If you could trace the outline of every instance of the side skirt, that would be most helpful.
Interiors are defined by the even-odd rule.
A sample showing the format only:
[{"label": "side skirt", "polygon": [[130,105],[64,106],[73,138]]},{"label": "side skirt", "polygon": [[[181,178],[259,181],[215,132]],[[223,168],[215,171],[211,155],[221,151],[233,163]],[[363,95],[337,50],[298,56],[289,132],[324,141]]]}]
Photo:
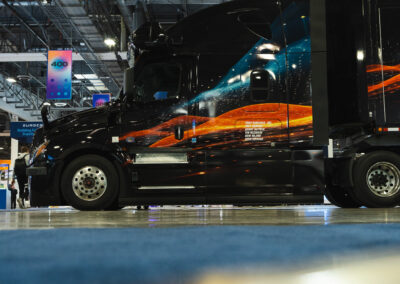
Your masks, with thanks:
[{"label": "side skirt", "polygon": [[324,200],[322,195],[316,194],[314,195],[265,195],[243,196],[231,196],[221,195],[209,196],[208,198],[191,196],[185,197],[172,197],[174,196],[166,197],[157,196],[151,197],[142,197],[120,198],[119,203],[121,205],[177,205],[212,204],[225,204],[258,205],[265,205],[296,204],[323,204]]}]

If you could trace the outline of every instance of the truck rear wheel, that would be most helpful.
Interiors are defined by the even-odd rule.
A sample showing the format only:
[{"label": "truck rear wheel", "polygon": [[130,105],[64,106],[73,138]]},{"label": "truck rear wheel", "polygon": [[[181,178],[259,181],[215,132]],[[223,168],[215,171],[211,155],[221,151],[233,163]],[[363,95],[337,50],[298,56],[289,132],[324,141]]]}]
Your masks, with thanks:
[{"label": "truck rear wheel", "polygon": [[373,208],[387,208],[396,206],[400,204],[400,157],[395,153],[384,151],[376,151],[363,156],[356,162],[354,170],[354,183],[355,185],[353,193],[365,206]]},{"label": "truck rear wheel", "polygon": [[103,210],[108,208],[115,203],[118,193],[119,181],[117,172],[112,163],[103,157],[96,155],[85,155],[74,160],[67,166],[62,175],[61,184],[62,193],[67,202],[76,209],[83,210]]},{"label": "truck rear wheel", "polygon": [[344,208],[358,208],[362,205],[357,201],[353,199],[349,193],[350,189],[344,188],[337,186],[327,185],[324,193],[326,197],[330,202],[332,204],[339,207]]}]

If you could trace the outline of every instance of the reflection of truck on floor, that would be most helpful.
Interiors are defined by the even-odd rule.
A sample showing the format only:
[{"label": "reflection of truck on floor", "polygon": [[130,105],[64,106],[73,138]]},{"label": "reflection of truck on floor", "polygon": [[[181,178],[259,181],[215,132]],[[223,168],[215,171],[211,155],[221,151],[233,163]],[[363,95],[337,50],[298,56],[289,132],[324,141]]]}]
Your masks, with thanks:
[{"label": "reflection of truck on floor", "polygon": [[79,209],[114,209],[123,205],[217,203],[251,204],[296,203],[322,203],[324,190],[330,202],[343,207],[389,207],[399,204],[400,194],[399,122],[400,66],[399,32],[393,28],[400,6],[389,0],[281,0],[245,0],[229,2],[206,9],[186,18],[165,32],[155,23],[145,24],[133,34],[137,57],[134,68],[127,71],[124,91],[116,101],[107,106],[75,114],[47,123],[47,107],[42,111],[45,127],[36,132],[33,148],[33,166],[29,169],[32,205],[70,204]]}]

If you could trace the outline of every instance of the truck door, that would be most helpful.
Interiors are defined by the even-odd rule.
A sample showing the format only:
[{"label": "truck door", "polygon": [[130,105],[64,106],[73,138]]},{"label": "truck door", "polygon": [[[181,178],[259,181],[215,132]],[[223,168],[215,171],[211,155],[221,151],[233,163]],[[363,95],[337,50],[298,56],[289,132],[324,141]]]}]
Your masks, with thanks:
[{"label": "truck door", "polygon": [[372,40],[368,45],[369,47],[367,61],[367,68],[368,88],[369,108],[370,116],[375,116],[378,125],[397,126],[400,122],[400,114],[399,110],[400,104],[400,89],[399,85],[400,79],[400,33],[399,29],[395,28],[400,23],[398,17],[400,9],[399,1],[379,0],[381,1],[373,1],[372,15],[370,17],[371,36]]},{"label": "truck door", "polygon": [[146,195],[160,195],[184,194],[193,195],[201,194],[197,187],[201,182],[202,176],[195,173],[201,172],[204,158],[199,154],[192,152],[187,139],[187,131],[191,129],[192,123],[187,102],[188,93],[191,87],[192,62],[190,58],[174,58],[146,62],[143,67],[138,66],[138,70],[135,74],[135,94],[132,104],[127,105],[125,117],[125,128],[120,139],[124,140],[132,160],[133,166],[133,182],[138,193]]},{"label": "truck door", "polygon": [[[209,202],[229,202],[232,197],[236,200],[239,196],[260,201],[264,195],[268,199],[274,195],[292,193],[291,178],[291,153],[288,147],[287,114],[288,110],[284,94],[284,73],[274,55],[269,56],[263,56],[261,67],[252,69],[239,76],[235,75],[226,81],[233,86],[241,83],[243,87],[241,97],[229,96],[219,105],[212,105],[215,109],[226,107],[226,105],[238,106],[208,122],[208,128],[223,130],[215,133],[213,138],[219,142],[210,144],[206,153],[206,169],[207,197]],[[256,48],[262,53],[262,46]],[[223,131],[229,128],[233,131]],[[257,61],[257,53],[255,57]],[[249,60],[245,58],[241,60]]]}]

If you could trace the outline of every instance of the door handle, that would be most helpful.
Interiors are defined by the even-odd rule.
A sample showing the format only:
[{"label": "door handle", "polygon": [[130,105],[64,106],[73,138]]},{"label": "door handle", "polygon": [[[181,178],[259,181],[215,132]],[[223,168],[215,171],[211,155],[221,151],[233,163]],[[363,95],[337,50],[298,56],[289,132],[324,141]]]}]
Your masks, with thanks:
[{"label": "door handle", "polygon": [[182,140],[184,137],[184,130],[182,126],[178,125],[179,126],[175,126],[175,139],[178,140]]}]

